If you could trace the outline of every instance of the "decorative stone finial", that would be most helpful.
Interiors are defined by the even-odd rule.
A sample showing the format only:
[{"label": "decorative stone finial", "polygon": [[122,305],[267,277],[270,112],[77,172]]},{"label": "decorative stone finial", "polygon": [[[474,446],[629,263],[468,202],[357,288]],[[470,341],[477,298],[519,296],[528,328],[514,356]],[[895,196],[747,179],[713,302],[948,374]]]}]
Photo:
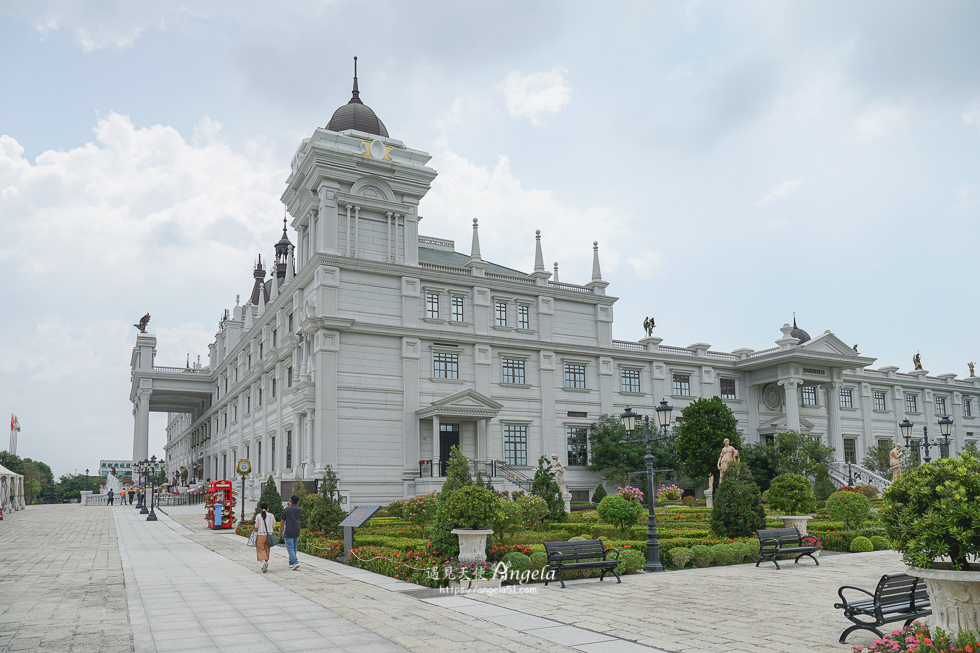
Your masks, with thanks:
[{"label": "decorative stone finial", "polygon": [[543,272],[545,270],[541,245],[541,234],[540,230],[536,230],[536,242],[535,257],[534,272]]},{"label": "decorative stone finial", "polygon": [[558,270],[558,262],[554,262],[554,268],[553,281],[557,282],[559,281]]},{"label": "decorative stone finial", "polygon": [[473,218],[473,231],[470,260],[482,260],[480,249],[478,230],[478,218]]},{"label": "decorative stone finial", "polygon": [[598,250],[598,242],[594,241],[593,245],[594,249],[593,264],[592,277],[592,281],[602,281],[599,259]]}]

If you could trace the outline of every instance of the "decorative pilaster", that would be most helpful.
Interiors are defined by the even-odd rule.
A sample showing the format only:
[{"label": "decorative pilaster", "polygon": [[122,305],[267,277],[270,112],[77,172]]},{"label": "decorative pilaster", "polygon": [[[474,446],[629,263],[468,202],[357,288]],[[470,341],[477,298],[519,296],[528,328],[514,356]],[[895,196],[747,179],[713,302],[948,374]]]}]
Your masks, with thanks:
[{"label": "decorative pilaster", "polygon": [[787,423],[787,429],[796,431],[800,431],[800,422],[799,401],[797,389],[800,384],[800,380],[796,379],[784,379],[777,382],[784,387],[785,395],[785,403]]}]

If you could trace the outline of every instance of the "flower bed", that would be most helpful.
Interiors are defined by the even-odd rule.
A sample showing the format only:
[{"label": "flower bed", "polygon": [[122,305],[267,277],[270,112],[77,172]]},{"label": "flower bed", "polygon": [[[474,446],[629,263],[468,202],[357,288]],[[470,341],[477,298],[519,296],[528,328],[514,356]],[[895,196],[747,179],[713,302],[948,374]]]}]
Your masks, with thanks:
[{"label": "flower bed", "polygon": [[887,653],[904,652],[927,653],[975,653],[980,652],[980,640],[977,635],[971,631],[960,632],[954,636],[946,634],[942,629],[936,628],[933,632],[925,625],[917,621],[901,630],[895,630],[881,638],[875,640],[870,647],[854,646],[853,653]]}]

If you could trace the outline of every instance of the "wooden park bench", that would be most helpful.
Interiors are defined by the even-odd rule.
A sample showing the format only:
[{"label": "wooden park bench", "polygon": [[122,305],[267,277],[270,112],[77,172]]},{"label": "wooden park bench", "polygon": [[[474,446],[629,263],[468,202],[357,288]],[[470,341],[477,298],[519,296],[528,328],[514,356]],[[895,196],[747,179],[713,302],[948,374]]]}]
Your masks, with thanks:
[{"label": "wooden park bench", "polygon": [[[843,586],[837,590],[842,602],[833,607],[844,610],[845,617],[856,624],[843,631],[839,639],[839,643],[846,643],[846,639],[853,631],[861,629],[869,630],[883,638],[883,633],[877,628],[885,624],[904,620],[906,627],[916,619],[932,614],[926,586],[923,580],[903,573],[882,576],[873,594],[863,589],[851,586]],[[862,593],[870,598],[861,597],[856,600],[848,600],[844,595],[844,590],[853,590]]]},{"label": "wooden park bench", "polygon": [[[819,550],[819,546],[815,543],[816,539],[809,536],[802,536],[796,527],[761,530],[756,531],[760,540],[760,560],[755,564],[757,568],[763,561],[772,561],[776,566],[777,570],[781,569],[775,559],[777,555],[787,555],[798,554],[794,562],[798,563],[803,556],[809,556],[819,567],[819,562],[812,554]],[[803,539],[810,539],[810,543],[805,544]]]},{"label": "wooden park bench", "polygon": [[[616,569],[620,563],[618,549],[612,548],[607,550],[601,540],[586,540],[582,541],[556,542],[545,542],[544,545],[548,563],[548,572],[554,571],[563,589],[565,585],[562,575],[563,571],[577,571],[589,569],[601,569],[600,582],[604,579],[605,574],[611,572],[616,576],[617,582],[621,583],[620,577]],[[616,558],[606,558],[610,552],[615,552]],[[545,574],[545,587],[549,583],[549,574]]]}]

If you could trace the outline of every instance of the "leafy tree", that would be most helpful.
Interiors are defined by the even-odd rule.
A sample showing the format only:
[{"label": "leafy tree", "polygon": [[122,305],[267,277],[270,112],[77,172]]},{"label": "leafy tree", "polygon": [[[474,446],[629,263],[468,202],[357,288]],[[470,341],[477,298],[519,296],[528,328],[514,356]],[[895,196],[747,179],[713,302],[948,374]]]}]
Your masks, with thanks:
[{"label": "leafy tree", "polygon": [[56,487],[56,491],[61,501],[80,498],[80,492],[84,490],[91,490],[103,481],[100,477],[93,477],[82,474],[65,474],[60,477]]},{"label": "leafy tree", "polygon": [[[590,453],[588,470],[594,472],[606,472],[606,479],[617,487],[629,484],[645,484],[645,476],[636,473],[645,470],[646,447],[644,443],[631,442],[619,417],[603,413],[590,427],[588,436]],[[663,442],[654,442],[650,450],[654,458],[653,464],[655,469],[676,469],[678,465],[676,449]],[[638,430],[631,439],[640,439],[644,434]],[[629,480],[632,473],[633,481]],[[657,428],[655,424],[650,428]]]},{"label": "leafy tree", "polygon": [[545,500],[549,508],[549,518],[555,523],[564,522],[567,518],[563,497],[554,476],[554,472],[546,456],[542,455],[539,459],[538,466],[532,481],[531,492]]},{"label": "leafy tree", "polygon": [[680,471],[693,479],[716,478],[718,474],[717,463],[719,453],[724,446],[724,439],[729,438],[731,446],[741,450],[741,437],[737,430],[737,421],[729,408],[718,396],[710,398],[700,398],[682,410],[682,422],[675,429],[677,436],[677,451]]},{"label": "leafy tree", "polygon": [[890,463],[890,452],[894,443],[887,440],[881,440],[875,445],[869,448],[862,462],[862,466],[886,478],[891,478]]},{"label": "leafy tree", "polygon": [[980,459],[980,451],[975,443],[970,442],[964,445],[962,453]]},{"label": "leafy tree", "polygon": [[468,459],[463,455],[458,447],[454,446],[451,450],[444,483],[438,497],[438,507],[431,531],[432,548],[447,557],[453,557],[458,555],[458,538],[450,532],[453,528],[444,508],[446,502],[453,493],[462,488],[473,485],[473,480],[469,472]]},{"label": "leafy tree", "polygon": [[771,508],[781,514],[790,515],[807,515],[816,511],[816,502],[811,482],[805,476],[793,474],[784,474],[774,478],[766,496]]},{"label": "leafy tree", "polygon": [[772,445],[762,442],[757,442],[744,446],[740,451],[740,459],[751,471],[753,479],[764,493],[769,488],[772,481],[777,475],[775,451]]},{"label": "leafy tree", "polygon": [[12,454],[5,450],[0,451],[0,465],[17,474],[23,474],[23,460],[15,454]]},{"label": "leafy tree", "polygon": [[825,501],[834,493],[837,488],[830,476],[828,465],[819,465],[815,471],[813,484],[815,497],[817,501]]},{"label": "leafy tree", "polygon": [[761,492],[756,484],[748,467],[742,463],[731,462],[714,496],[714,505],[709,522],[711,530],[717,535],[728,538],[747,537],[759,529],[764,529],[766,524],[765,511],[761,502]]},{"label": "leafy tree", "polygon": [[854,530],[871,517],[870,500],[865,496],[855,491],[836,491],[826,500],[826,511],[835,520],[843,522],[847,530]]},{"label": "leafy tree", "polygon": [[777,435],[775,440],[776,468],[780,474],[800,474],[814,480],[818,469],[822,466],[828,466],[835,458],[835,448],[825,445],[816,438],[811,438],[797,431],[788,431]]},{"label": "leafy tree", "polygon": [[261,511],[261,502],[268,502],[268,511],[275,515],[276,520],[281,520],[282,513],[283,509],[281,496],[276,486],[274,478],[270,475],[264,487],[254,512],[257,514]]},{"label": "leafy tree", "polygon": [[42,492],[45,492],[54,487],[55,484],[52,470],[49,465],[41,461],[26,457],[22,459],[24,463],[31,463],[38,469],[41,475],[40,481],[41,483]]},{"label": "leafy tree", "polygon": [[643,504],[628,500],[618,495],[608,495],[598,504],[597,511],[602,521],[616,526],[624,537],[628,537],[631,528],[639,522],[644,512]]}]

